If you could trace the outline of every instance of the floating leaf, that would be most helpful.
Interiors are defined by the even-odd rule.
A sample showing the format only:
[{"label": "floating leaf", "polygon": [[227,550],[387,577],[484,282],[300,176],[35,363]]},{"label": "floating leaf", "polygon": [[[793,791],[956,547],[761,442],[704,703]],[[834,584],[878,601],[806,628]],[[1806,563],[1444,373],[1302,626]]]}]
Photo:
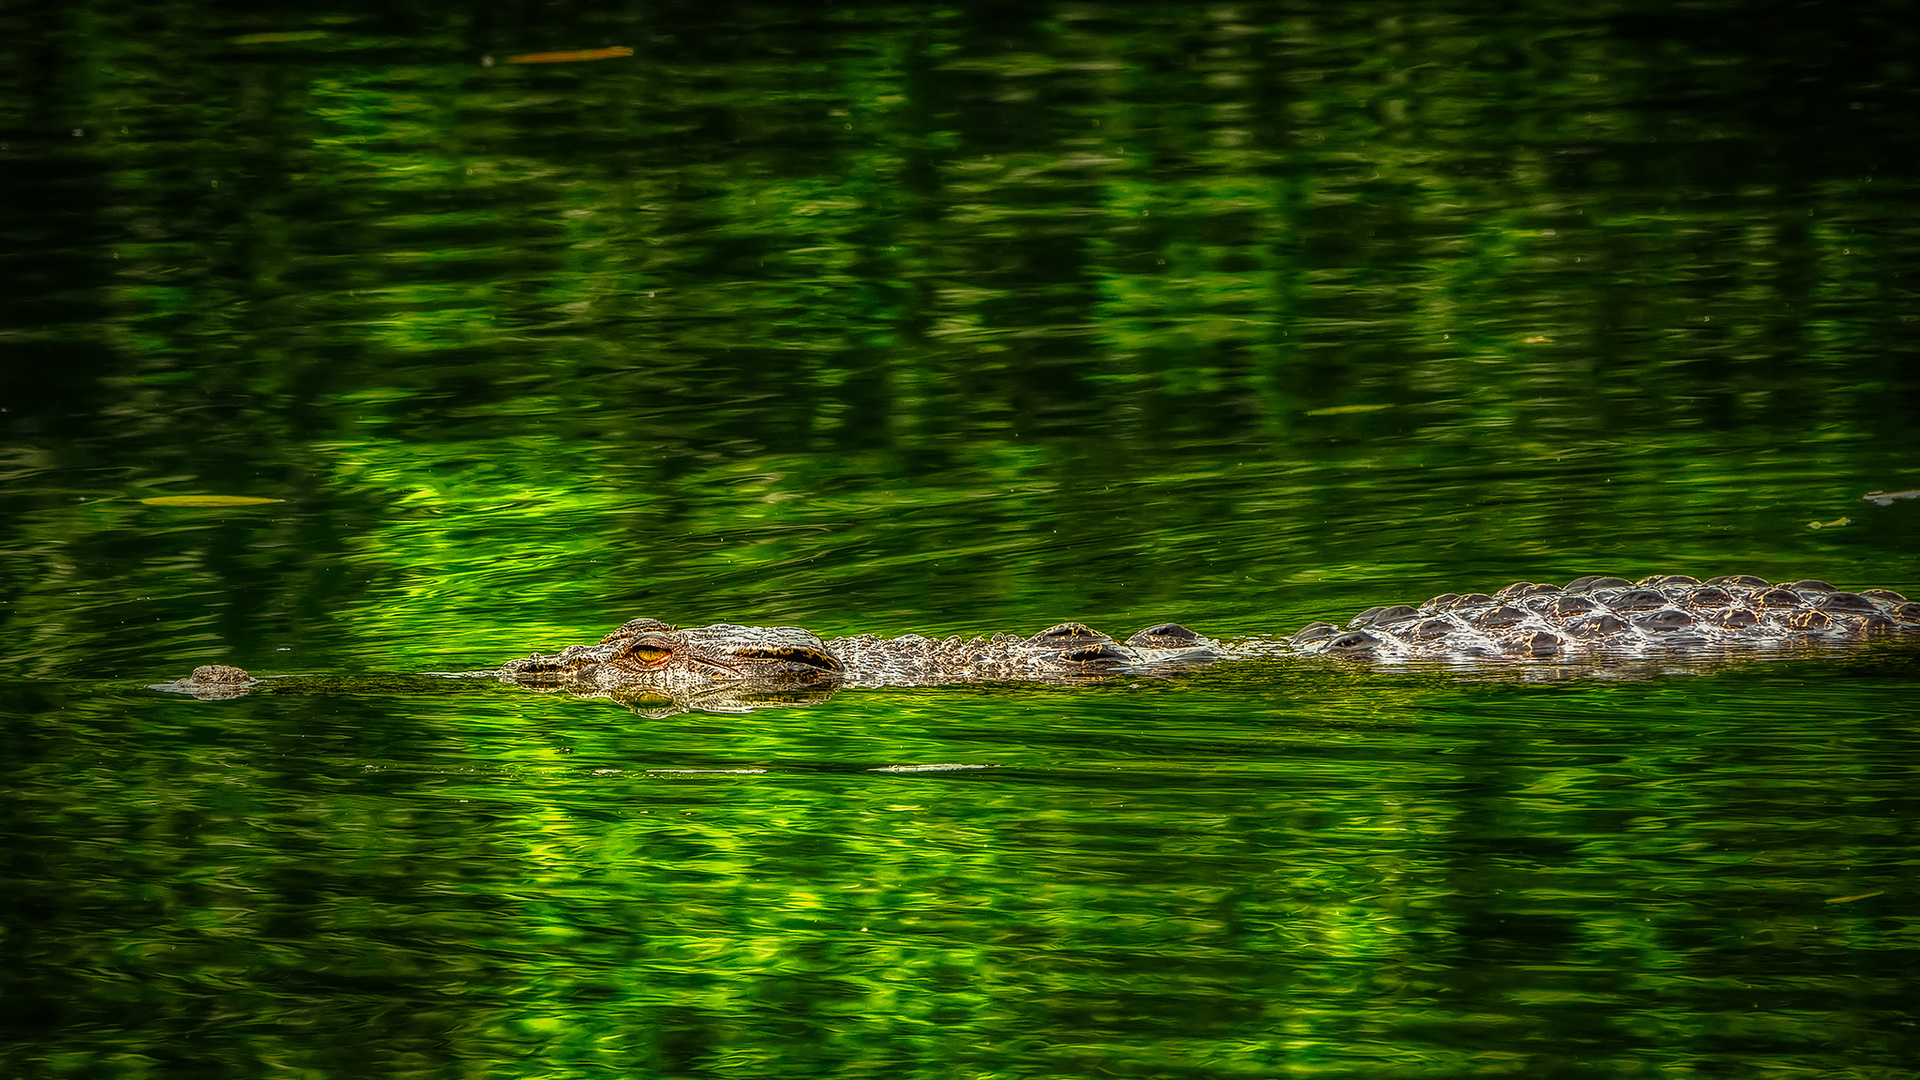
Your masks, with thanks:
[{"label": "floating leaf", "polygon": [[1816,522],[1808,522],[1808,528],[1815,530],[1826,528],[1831,528],[1842,527],[1851,524],[1851,519],[1843,516],[1833,521],[1824,523]]},{"label": "floating leaf", "polygon": [[185,495],[183,496],[165,496],[146,498],[138,500],[142,504],[158,506],[189,507],[224,507],[247,506],[277,503],[285,500],[273,498],[215,495]]},{"label": "floating leaf", "polygon": [[1340,415],[1378,411],[1393,408],[1391,404],[1356,404],[1350,405],[1335,406],[1306,411],[1305,415],[1312,416],[1321,416]]},{"label": "floating leaf", "polygon": [[1549,336],[1543,335],[1532,335],[1522,339],[1524,344],[1541,344],[1550,343],[1554,340]]},{"label": "floating leaf", "polygon": [[505,62],[511,64],[557,63],[591,61],[632,56],[634,49],[622,46],[616,46],[596,49],[544,52],[516,55],[507,57]]},{"label": "floating leaf", "polygon": [[259,33],[235,36],[228,40],[232,43],[238,45],[268,44],[294,42],[321,39],[329,35],[324,31],[290,31]]}]

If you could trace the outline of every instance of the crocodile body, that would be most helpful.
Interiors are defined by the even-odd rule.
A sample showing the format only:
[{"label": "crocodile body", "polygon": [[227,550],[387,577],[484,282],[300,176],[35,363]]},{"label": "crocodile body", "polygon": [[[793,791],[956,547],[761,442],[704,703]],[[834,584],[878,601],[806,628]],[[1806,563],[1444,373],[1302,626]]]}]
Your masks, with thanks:
[{"label": "crocodile body", "polygon": [[[1613,658],[1702,658],[1920,634],[1920,606],[1889,590],[1842,591],[1823,581],[1801,580],[1780,587],[1744,574],[1709,580],[1664,574],[1635,582],[1594,575],[1560,586],[1520,582],[1492,594],[1444,594],[1420,604],[1368,608],[1342,626],[1316,622],[1286,638],[1254,638],[1223,644],[1175,623],[1158,624],[1120,641],[1078,623],[1063,623],[1035,634],[964,638],[851,636],[824,641],[804,628],[723,624],[681,629],[655,619],[632,619],[597,643],[507,661],[499,669],[458,675],[490,678],[535,690],[614,698],[630,704],[729,710],[820,700],[837,689],[1003,682],[1069,683],[1119,675],[1166,675],[1227,660],[1313,655],[1380,662],[1470,663],[1522,661],[1604,662]],[[210,665],[160,688],[207,698],[230,697],[280,685],[225,665]]]},{"label": "crocodile body", "polygon": [[974,682],[1064,682],[1122,674],[1169,674],[1229,658],[1222,645],[1179,624],[1165,623],[1144,629],[1121,642],[1077,622],[1059,624],[1027,637],[1006,633],[974,638],[929,638],[918,635],[888,638],[865,635],[832,639],[825,645],[845,666],[848,687],[922,686]]},{"label": "crocodile body", "polygon": [[1287,640],[1297,652],[1380,660],[1468,661],[1499,658],[1551,660],[1657,655],[1712,656],[1740,651],[1851,642],[1920,631],[1920,605],[1891,590],[1842,591],[1827,582],[1809,579],[1778,586],[1748,574],[1701,580],[1681,575],[1660,575],[1633,582],[1605,576],[1582,577],[1563,587],[1519,581],[1493,594],[1444,594],[1421,604],[1368,608],[1342,627],[1313,623]]}]

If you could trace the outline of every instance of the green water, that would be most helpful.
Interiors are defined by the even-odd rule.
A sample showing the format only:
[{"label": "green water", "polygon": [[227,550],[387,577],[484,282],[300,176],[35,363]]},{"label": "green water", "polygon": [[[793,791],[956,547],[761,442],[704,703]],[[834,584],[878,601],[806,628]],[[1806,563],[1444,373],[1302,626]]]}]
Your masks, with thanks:
[{"label": "green water", "polygon": [[[227,9],[102,3],[0,9],[0,1061],[7,1077],[1904,1077],[1920,1075],[1920,932],[1915,906],[1920,650],[1900,641],[1828,655],[1568,673],[1526,665],[1414,671],[1279,661],[1083,687],[844,692],[805,708],[657,715],[482,683],[200,703],[143,689],[214,661],[275,675],[458,671],[594,638],[630,617],[802,624],[822,634],[1033,630],[1070,617],[1122,634],[1170,618],[1227,638],[1439,594],[1594,573],[1744,573],[1920,591],[1920,500],[1873,505],[1863,493],[1920,488],[1916,32],[1903,5],[1541,5],[1517,9],[1369,3],[902,5]],[[141,503],[193,494],[281,499],[227,509]],[[518,55],[610,46],[633,55],[532,65]]]}]

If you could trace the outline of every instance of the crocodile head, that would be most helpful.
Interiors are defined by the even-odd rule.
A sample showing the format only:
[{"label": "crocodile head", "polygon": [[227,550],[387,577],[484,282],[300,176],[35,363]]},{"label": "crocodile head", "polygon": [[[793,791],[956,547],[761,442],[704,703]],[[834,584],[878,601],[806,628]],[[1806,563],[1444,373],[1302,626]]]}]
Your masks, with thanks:
[{"label": "crocodile head", "polygon": [[243,669],[227,665],[214,664],[197,667],[188,677],[167,683],[151,685],[147,688],[164,692],[185,694],[205,700],[221,700],[244,696],[260,682]]},{"label": "crocodile head", "polygon": [[725,624],[679,629],[654,618],[631,620],[592,646],[572,646],[555,655],[537,654],[506,662],[497,673],[502,681],[538,689],[560,689],[575,692],[644,689],[681,693],[725,686],[832,686],[842,680],[843,666],[814,633],[798,627],[759,627]]}]

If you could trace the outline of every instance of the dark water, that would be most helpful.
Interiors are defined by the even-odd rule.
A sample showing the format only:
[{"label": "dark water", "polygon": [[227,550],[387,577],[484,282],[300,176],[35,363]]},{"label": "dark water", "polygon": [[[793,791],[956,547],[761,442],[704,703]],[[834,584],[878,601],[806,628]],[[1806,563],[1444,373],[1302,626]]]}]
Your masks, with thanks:
[{"label": "dark water", "polygon": [[[1915,25],[1904,5],[1418,5],[638,6],[577,15],[534,7],[235,8],[87,3],[0,8],[0,991],[0,1064],[9,1076],[1900,1076],[1919,1072],[1915,648],[1556,677],[1538,668],[1431,671],[1251,662],[1143,684],[844,693],[808,708],[657,716],[497,687],[196,702],[142,689],[215,660],[269,673],[454,671],[595,637],[627,618],[797,623],[825,634],[1031,630],[1070,617],[1122,632],[1172,617],[1226,637],[1436,594],[1593,573],[1748,573],[1920,591],[1920,502],[1860,498],[1919,487]],[[282,499],[227,509],[139,501],[197,494]],[[527,64],[524,54],[616,46],[632,54]]]}]

